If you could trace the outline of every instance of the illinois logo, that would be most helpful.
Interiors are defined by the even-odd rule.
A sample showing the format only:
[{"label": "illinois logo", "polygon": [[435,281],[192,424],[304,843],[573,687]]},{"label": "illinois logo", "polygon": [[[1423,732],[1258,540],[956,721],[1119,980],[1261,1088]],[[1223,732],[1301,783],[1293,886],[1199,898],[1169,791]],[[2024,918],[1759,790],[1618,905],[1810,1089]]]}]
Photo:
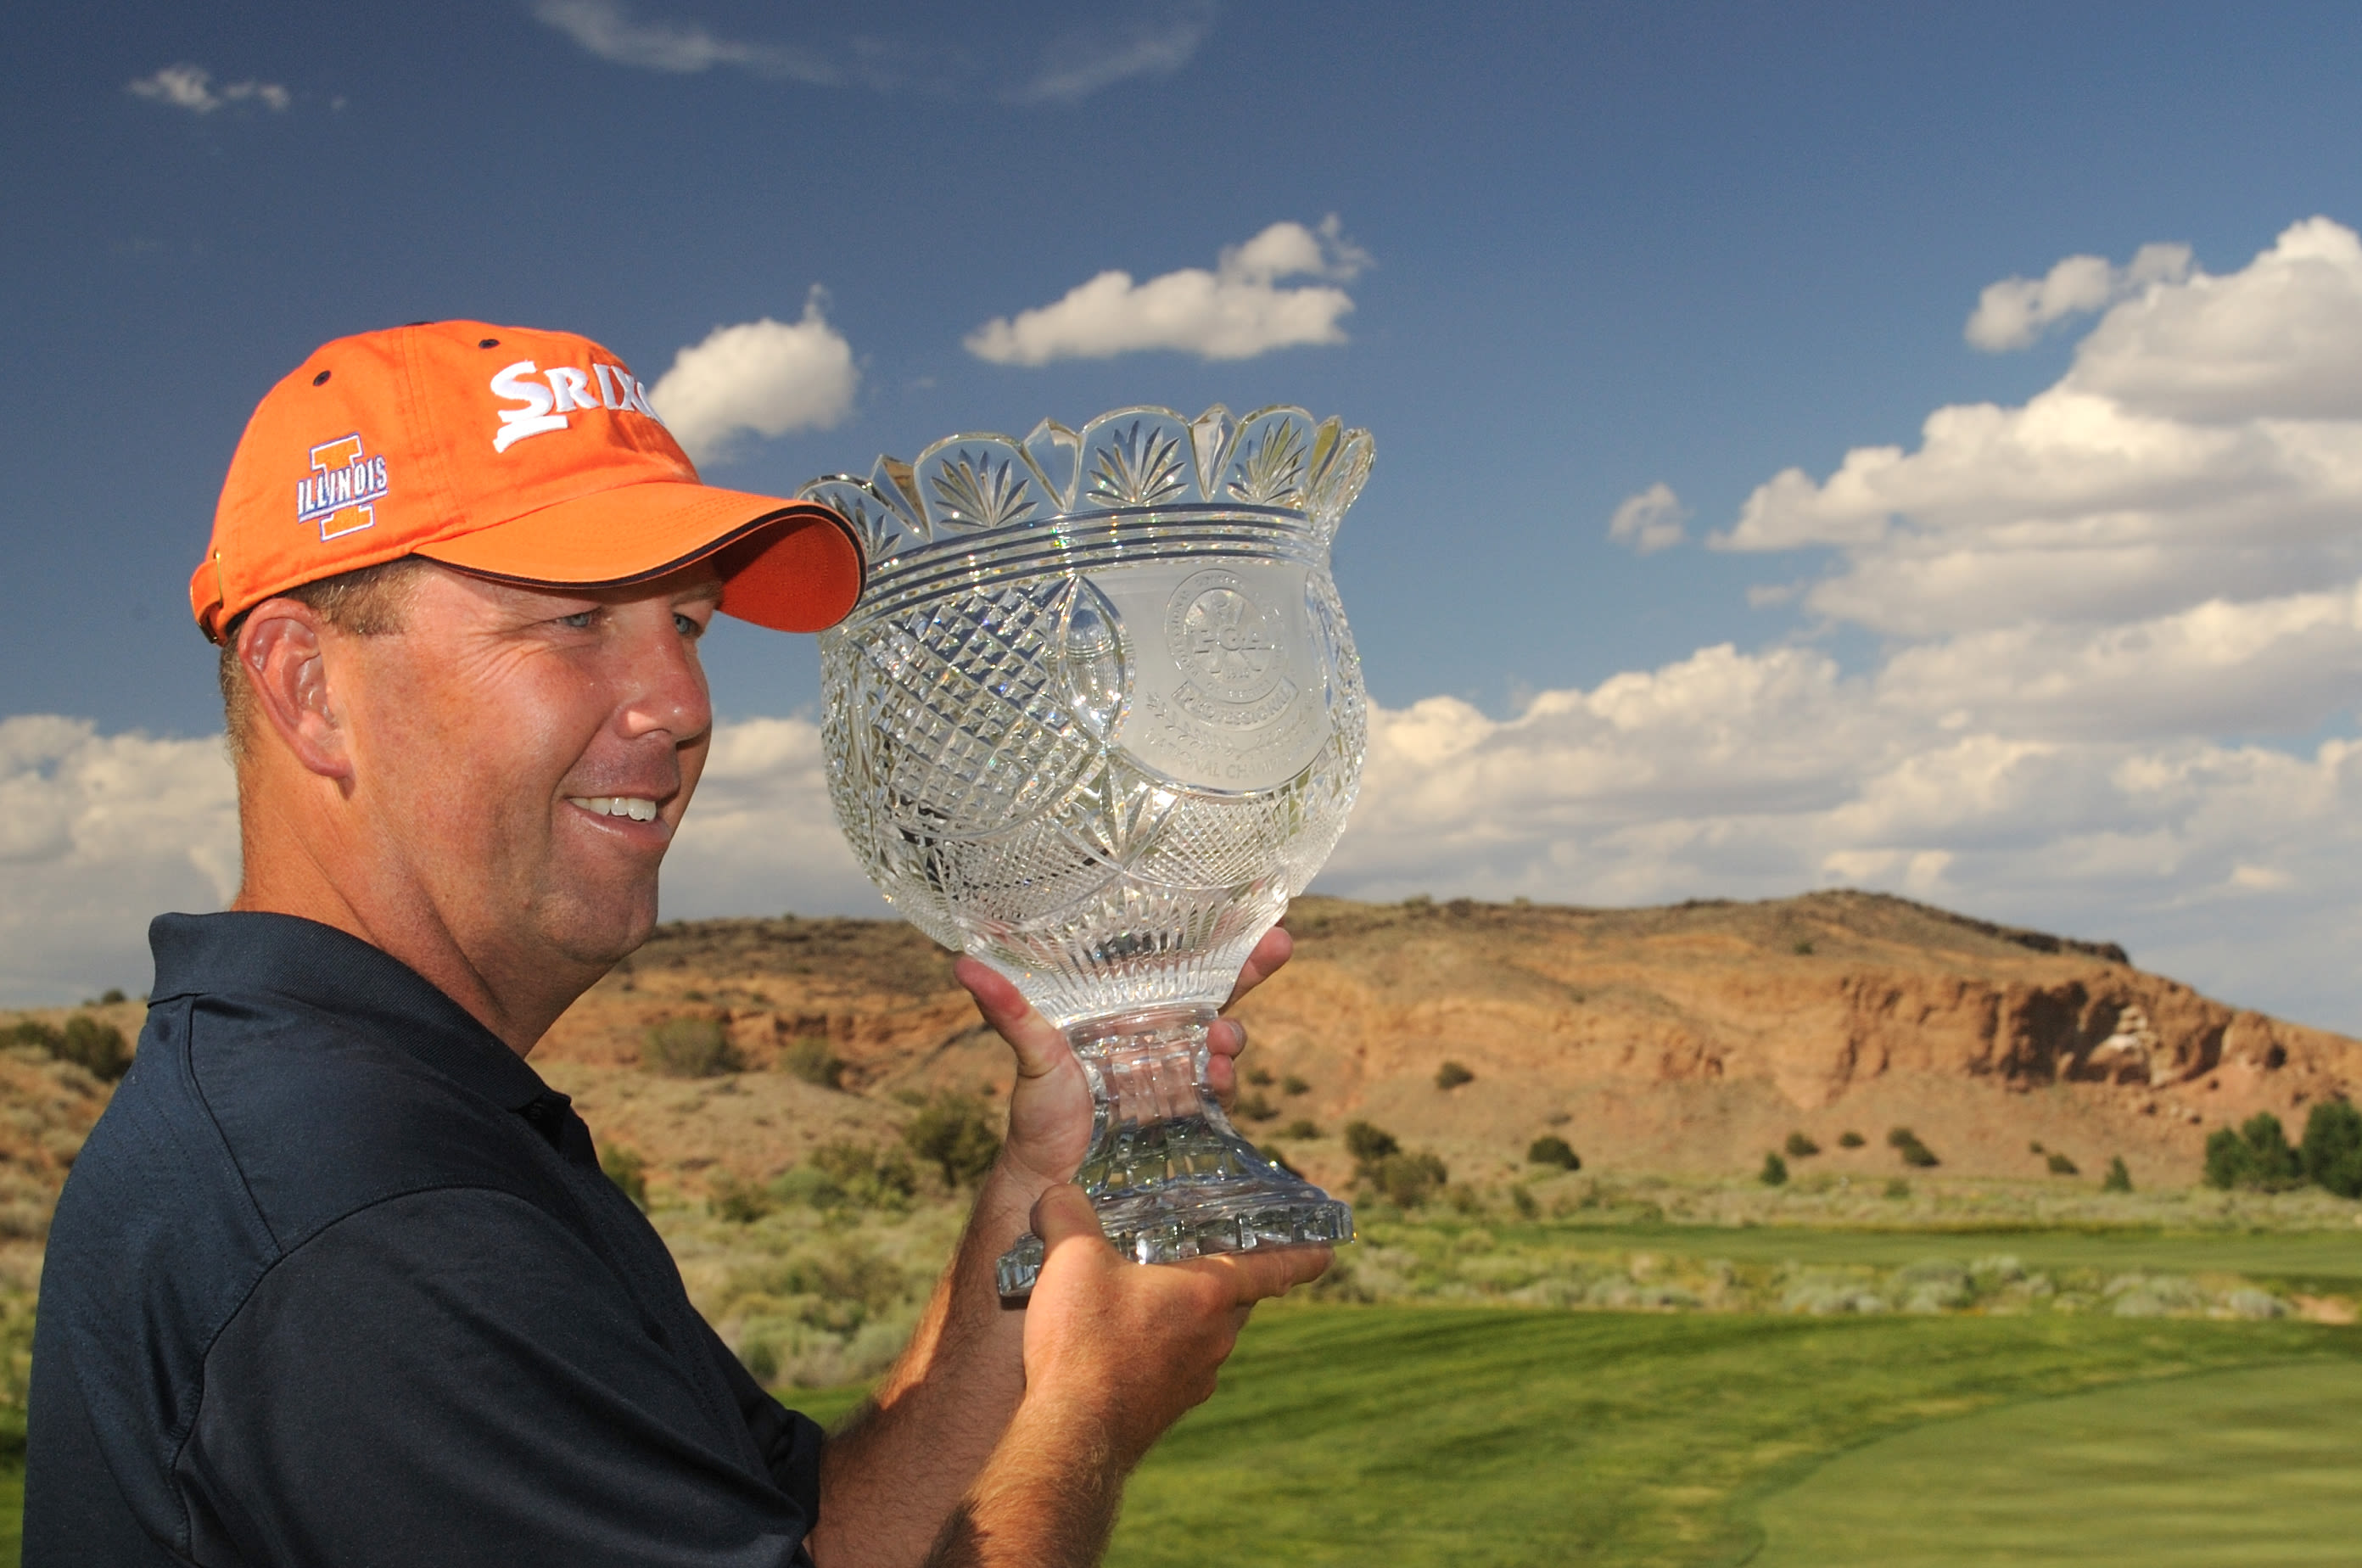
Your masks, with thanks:
[{"label": "illinois logo", "polygon": [[323,542],[373,525],[375,502],[389,495],[388,467],[384,456],[366,456],[361,436],[355,434],[310,447],[310,475],[297,481],[298,524],[317,523]]}]

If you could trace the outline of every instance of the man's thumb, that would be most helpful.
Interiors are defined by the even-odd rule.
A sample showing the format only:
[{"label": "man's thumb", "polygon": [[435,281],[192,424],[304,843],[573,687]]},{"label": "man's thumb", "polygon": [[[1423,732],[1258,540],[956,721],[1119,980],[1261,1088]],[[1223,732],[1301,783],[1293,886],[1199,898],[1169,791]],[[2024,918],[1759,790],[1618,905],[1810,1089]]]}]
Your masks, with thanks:
[{"label": "man's thumb", "polygon": [[1107,1244],[1094,1208],[1078,1185],[1064,1184],[1046,1188],[1033,1206],[1031,1218],[1032,1231],[1044,1244],[1045,1252],[1054,1252],[1062,1242],[1079,1237]]}]

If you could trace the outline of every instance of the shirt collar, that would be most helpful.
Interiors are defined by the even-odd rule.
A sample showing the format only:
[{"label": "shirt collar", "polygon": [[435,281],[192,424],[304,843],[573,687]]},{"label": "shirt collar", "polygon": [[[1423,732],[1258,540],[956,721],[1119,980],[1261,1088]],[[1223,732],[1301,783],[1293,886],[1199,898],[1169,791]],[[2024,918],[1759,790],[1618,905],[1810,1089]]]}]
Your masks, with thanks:
[{"label": "shirt collar", "polygon": [[359,938],[300,916],[254,911],[229,911],[202,915],[167,914],[155,918],[149,932],[157,966],[152,1003],[185,996],[268,993],[342,1019],[389,1046],[400,1049],[505,1110],[516,1110],[556,1095],[526,1063],[467,1011],[409,966]]}]

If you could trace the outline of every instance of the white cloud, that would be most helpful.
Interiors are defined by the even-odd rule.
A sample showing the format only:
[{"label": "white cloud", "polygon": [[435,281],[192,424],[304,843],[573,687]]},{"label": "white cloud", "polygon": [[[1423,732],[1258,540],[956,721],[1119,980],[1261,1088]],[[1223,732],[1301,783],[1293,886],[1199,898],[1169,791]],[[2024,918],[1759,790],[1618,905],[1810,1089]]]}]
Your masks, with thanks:
[{"label": "white cloud", "polygon": [[621,0],[535,0],[532,9],[536,19],[568,36],[587,51],[612,63],[669,73],[691,74],[720,67],[737,69],[759,77],[827,85],[841,81],[843,73],[824,57],[809,50],[724,39],[694,24],[635,20]]},{"label": "white cloud", "polygon": [[771,438],[795,430],[833,427],[851,410],[859,379],[848,342],[822,315],[822,293],[815,286],[798,322],[788,325],[767,318],[716,328],[701,343],[683,348],[649,393],[652,405],[692,458],[700,463],[726,459],[732,439],[744,431]]},{"label": "white cloud", "polygon": [[238,875],[234,784],[219,740],[159,740],[137,734],[101,736],[88,721],[28,714],[0,720],[0,1006],[72,1001],[111,987],[143,991],[151,972],[145,947],[146,923],[157,911],[218,908],[235,893]]},{"label": "white cloud", "polygon": [[2045,737],[2005,724],[1948,730],[1949,717],[1872,677],[1846,679],[1824,655],[1787,647],[1749,656],[1721,646],[1654,671],[1620,674],[1588,690],[1544,692],[1514,719],[1494,721],[1458,699],[1440,697],[1374,715],[1368,770],[1353,822],[1319,886],[1327,892],[1384,899],[1424,892],[1620,906],[1701,896],[1781,897],[1818,885],[1863,885],[2067,933],[2126,942],[2136,958],[2242,1002],[2351,1030],[2362,1024],[2350,959],[2324,962],[2362,926],[2362,742],[2330,740],[2301,755],[2181,735]]},{"label": "white cloud", "polygon": [[1661,480],[1624,500],[1614,512],[1607,535],[1611,541],[1625,545],[1643,556],[1683,543],[1685,536],[1684,524],[1692,514],[1671,487]]},{"label": "white cloud", "polygon": [[292,94],[283,85],[249,79],[215,87],[212,83],[212,72],[202,66],[184,62],[164,66],[149,76],[129,82],[126,89],[136,95],[205,116],[230,105],[254,102],[274,112],[284,112],[292,105]]},{"label": "white cloud", "polygon": [[1175,6],[1169,14],[1109,24],[1058,40],[1049,50],[1040,72],[1028,82],[1002,94],[1006,101],[1022,105],[1073,105],[1119,83],[1139,77],[1169,75],[1187,65],[1212,30],[1218,8],[1209,0]]},{"label": "white cloud", "polygon": [[704,776],[665,866],[663,900],[668,919],[745,913],[890,913],[855,861],[837,827],[827,795],[819,729],[803,719],[756,719],[719,725]]},{"label": "white cloud", "polygon": [[900,39],[868,30],[826,45],[770,43],[724,37],[698,23],[638,17],[625,0],[532,0],[532,16],[601,60],[630,68],[679,75],[732,69],[757,78],[826,86],[853,83],[885,92],[918,87],[941,95],[983,94],[1020,106],[1071,105],[1128,80],[1174,73],[1188,64],[1212,30],[1218,9],[1214,0],[1180,0],[1098,23],[1052,41],[1033,71],[1009,70],[959,40],[945,38]]},{"label": "white cloud", "polygon": [[2128,265],[2118,269],[2100,256],[2078,255],[2060,259],[2042,280],[2014,277],[1986,286],[1964,329],[1964,337],[1972,346],[1992,353],[2030,348],[2048,327],[2072,315],[2098,312],[2159,282],[2179,282],[2188,275],[2191,256],[2188,245],[2152,244],[2142,247]]},{"label": "white cloud", "polygon": [[2171,613],[2214,598],[2246,601],[2320,591],[2362,571],[2362,242],[2348,229],[2318,217],[2294,226],[2239,272],[2158,282],[2110,309],[2081,344],[2066,375],[2023,405],[1955,404],[1927,417],[1918,448],[1857,447],[1825,482],[1791,469],[1755,490],[1719,547],[1749,551],[1833,546],[1843,564],[1807,592],[1806,603],[1821,615],[1908,638],[1962,633],[2005,622],[2107,624]]},{"label": "white cloud", "polygon": [[[963,341],[972,354],[996,363],[1038,366],[1060,359],[1105,358],[1131,351],[1165,349],[1194,353],[1207,359],[1238,359],[1288,347],[1347,342],[1340,322],[1354,304],[1341,286],[1370,263],[1368,254],[1343,237],[1339,219],[1332,214],[1315,229],[1295,222],[1276,222],[1242,245],[1224,249],[1215,271],[1188,267],[1137,283],[1128,272],[1109,270],[1074,288],[1054,304],[985,323]],[[1310,276],[1321,282],[1283,288],[1279,279]]]}]

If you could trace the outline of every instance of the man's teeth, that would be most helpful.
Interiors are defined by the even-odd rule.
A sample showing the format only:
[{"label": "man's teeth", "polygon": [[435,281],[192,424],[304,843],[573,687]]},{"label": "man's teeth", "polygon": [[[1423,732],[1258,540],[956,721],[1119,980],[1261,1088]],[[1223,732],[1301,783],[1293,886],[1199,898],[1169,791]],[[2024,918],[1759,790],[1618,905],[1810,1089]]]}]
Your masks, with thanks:
[{"label": "man's teeth", "polygon": [[627,797],[568,797],[570,802],[597,815],[625,817],[640,822],[653,821],[658,812],[656,802],[648,799]]}]

